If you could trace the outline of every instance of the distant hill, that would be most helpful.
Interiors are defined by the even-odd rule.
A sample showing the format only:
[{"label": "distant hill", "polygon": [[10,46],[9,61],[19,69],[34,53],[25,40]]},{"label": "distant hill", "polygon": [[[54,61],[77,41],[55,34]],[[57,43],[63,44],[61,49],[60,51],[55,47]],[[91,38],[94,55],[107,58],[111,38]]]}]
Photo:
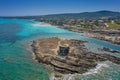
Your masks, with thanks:
[{"label": "distant hill", "polygon": [[58,14],[46,15],[42,17],[46,18],[76,18],[89,19],[94,19],[107,18],[120,18],[120,12],[106,11],[99,11],[95,12],[90,12],[76,13],[70,13],[62,14]]},{"label": "distant hill", "polygon": [[46,18],[49,19],[49,18],[52,19],[57,19],[55,18],[59,19],[63,18],[62,19],[66,18],[69,19],[73,18],[73,19],[77,18],[78,20],[78,18],[85,19],[95,19],[108,18],[120,18],[120,12],[106,11],[105,10],[103,11],[90,12],[76,13],[71,13],[57,14],[46,15],[36,16],[27,16],[17,17],[19,16],[15,17],[8,17],[11,18],[25,18],[30,19],[28,18],[33,19],[45,18],[46,20]]}]

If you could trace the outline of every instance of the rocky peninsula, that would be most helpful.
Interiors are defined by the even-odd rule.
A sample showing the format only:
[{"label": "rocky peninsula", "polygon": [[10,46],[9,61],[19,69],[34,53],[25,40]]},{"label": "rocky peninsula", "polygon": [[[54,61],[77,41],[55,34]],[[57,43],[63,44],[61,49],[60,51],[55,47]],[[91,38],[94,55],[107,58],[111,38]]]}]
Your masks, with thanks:
[{"label": "rocky peninsula", "polygon": [[87,36],[90,37],[95,38],[106,41],[110,42],[114,44],[120,45],[120,30],[87,30],[89,31],[78,28],[73,27],[67,28],[69,27],[65,27],[62,29],[70,30],[71,31],[83,33],[83,32],[87,33]]},{"label": "rocky peninsula", "polygon": [[117,64],[120,64],[120,58],[106,54],[98,54],[87,51],[87,49],[85,49],[84,45],[85,41],[70,39],[61,38],[55,37],[50,38],[40,39],[33,41],[32,47],[36,57],[35,59],[39,62],[45,64],[50,65],[54,70],[54,71],[64,74],[72,73],[70,74],[78,73],[82,74],[83,73],[87,72],[87,71],[96,67],[98,62],[105,61],[110,61]]},{"label": "rocky peninsula", "polygon": [[89,37],[97,38],[98,39],[110,42],[114,44],[120,45],[120,30],[100,30],[102,31],[98,30],[93,30],[95,31],[89,31],[87,35]]}]

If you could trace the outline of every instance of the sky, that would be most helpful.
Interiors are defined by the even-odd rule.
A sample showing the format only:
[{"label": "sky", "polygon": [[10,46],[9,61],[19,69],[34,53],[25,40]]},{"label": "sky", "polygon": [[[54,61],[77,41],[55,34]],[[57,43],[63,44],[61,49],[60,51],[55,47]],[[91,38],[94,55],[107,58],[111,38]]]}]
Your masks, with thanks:
[{"label": "sky", "polygon": [[62,13],[74,13],[87,12],[91,12],[95,11],[104,10],[116,11],[120,12],[120,0],[0,0],[0,16],[24,16],[41,15],[53,14]]}]

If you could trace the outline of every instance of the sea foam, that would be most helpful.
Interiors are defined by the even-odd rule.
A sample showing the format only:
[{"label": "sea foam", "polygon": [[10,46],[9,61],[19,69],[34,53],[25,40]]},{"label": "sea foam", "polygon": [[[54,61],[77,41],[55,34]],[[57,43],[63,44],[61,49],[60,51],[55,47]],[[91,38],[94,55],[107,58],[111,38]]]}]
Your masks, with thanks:
[{"label": "sea foam", "polygon": [[97,64],[96,68],[92,69],[91,69],[87,72],[82,75],[87,75],[99,73],[97,72],[100,71],[104,68],[106,68],[110,66],[106,64],[108,63],[104,62],[101,62]]},{"label": "sea foam", "polygon": [[104,68],[108,68],[109,66],[107,63],[107,61],[103,62],[99,62],[95,68],[94,69],[90,69],[88,72],[81,74],[76,74],[78,73],[74,74],[67,74],[60,78],[57,78],[53,75],[55,75],[53,72],[50,78],[50,80],[73,80],[77,77],[75,76],[79,76],[83,75],[84,76],[98,73],[98,71],[100,71]]},{"label": "sea foam", "polygon": [[47,27],[52,25],[45,23],[35,23],[31,25],[34,27],[43,27],[47,26]]}]

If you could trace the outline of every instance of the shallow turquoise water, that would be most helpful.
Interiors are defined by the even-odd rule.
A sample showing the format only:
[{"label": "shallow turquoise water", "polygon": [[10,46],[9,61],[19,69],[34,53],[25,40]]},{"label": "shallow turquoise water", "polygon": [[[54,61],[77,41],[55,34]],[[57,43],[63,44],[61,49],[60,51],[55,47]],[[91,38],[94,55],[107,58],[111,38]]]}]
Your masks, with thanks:
[{"label": "shallow turquoise water", "polygon": [[[120,51],[120,46],[114,44],[108,43],[108,42],[92,38],[87,38],[89,37],[82,36],[82,33],[78,33],[72,32],[54,27],[55,26],[42,25],[42,23],[26,20],[16,20],[4,19],[0,19],[0,80],[49,80],[49,70],[45,69],[43,65],[36,62],[37,61],[32,60],[32,54],[28,48],[29,41],[40,38],[44,38],[56,36],[64,37],[68,38],[79,39],[88,41],[88,44],[95,45],[97,45],[96,46],[92,46],[93,48],[96,47],[98,45],[101,47],[106,47],[111,48],[111,49]],[[90,75],[80,75],[80,77],[84,80],[105,80],[109,79],[114,80],[119,80],[120,78],[120,66],[112,63],[107,63],[108,66],[109,64],[109,68],[103,68],[103,70],[99,71],[98,72],[98,73]],[[111,73],[110,71],[111,69]]]}]

